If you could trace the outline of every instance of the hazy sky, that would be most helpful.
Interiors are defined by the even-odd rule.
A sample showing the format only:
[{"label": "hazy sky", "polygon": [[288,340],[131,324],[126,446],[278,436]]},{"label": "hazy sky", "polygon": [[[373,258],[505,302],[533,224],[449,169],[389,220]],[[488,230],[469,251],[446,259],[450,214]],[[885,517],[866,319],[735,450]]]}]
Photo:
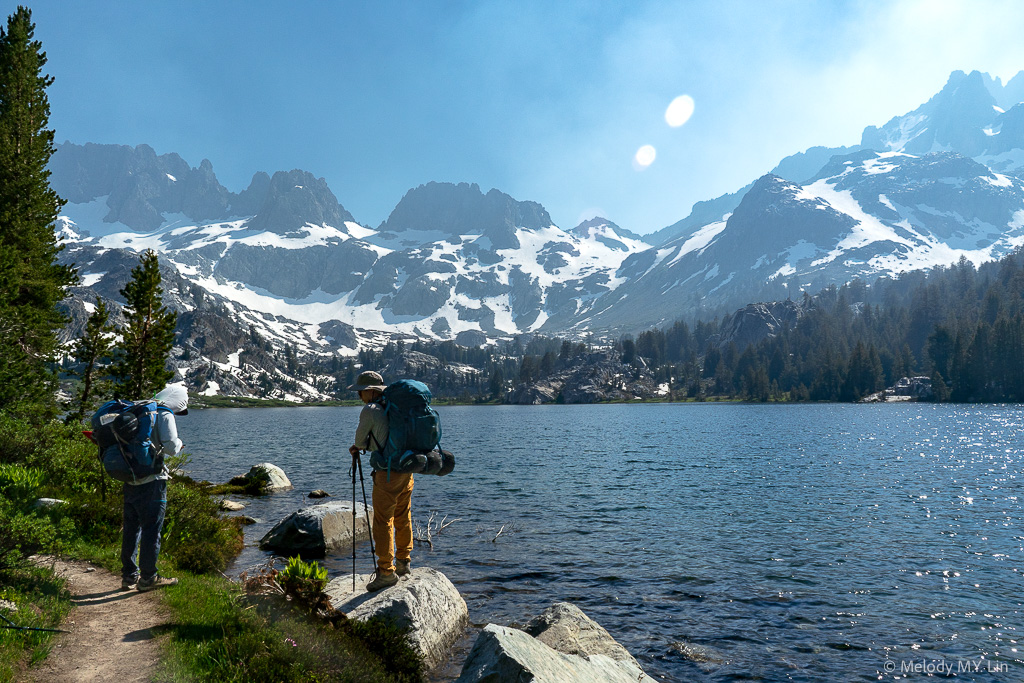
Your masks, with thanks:
[{"label": "hazy sky", "polygon": [[[340,0],[172,2],[46,0],[29,4],[49,60],[51,117],[57,141],[148,144],[159,153],[177,152],[194,167],[207,157],[224,186],[239,192],[256,171],[303,169],[325,178],[341,203],[362,223],[376,227],[410,188],[431,181],[467,181],[543,204],[563,229],[598,213],[638,233],[652,232],[685,217],[694,202],[736,190],[773,167],[784,156],[814,146],[856,144],[864,127],[912,110],[942,88],[952,70],[981,70],[1007,80],[1024,67],[1024,2],[913,0],[905,1],[577,2],[514,0],[499,2],[344,2]],[[693,114],[683,126],[669,127],[664,114],[671,100],[684,94],[693,99]],[[0,0],[5,18],[18,3]]]}]

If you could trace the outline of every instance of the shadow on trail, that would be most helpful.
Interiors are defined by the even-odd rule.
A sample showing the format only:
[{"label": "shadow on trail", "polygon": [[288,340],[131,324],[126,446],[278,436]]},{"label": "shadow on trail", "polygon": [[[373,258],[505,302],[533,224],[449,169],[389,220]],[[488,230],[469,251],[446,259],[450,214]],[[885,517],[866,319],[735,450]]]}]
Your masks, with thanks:
[{"label": "shadow on trail", "polygon": [[88,600],[112,595],[116,593],[128,592],[118,588],[99,592],[77,595],[73,595],[73,599],[78,600]]},{"label": "shadow on trail", "polygon": [[[156,637],[168,633],[172,634],[175,639],[183,641],[198,642],[206,642],[224,637],[224,630],[220,627],[192,624],[171,624],[163,624],[155,626],[150,629],[144,629],[133,633],[141,634],[145,631],[152,631],[151,637]],[[137,637],[136,640],[144,640],[144,637]],[[133,634],[127,634],[125,640]]]},{"label": "shadow on trail", "polygon": [[140,641],[151,640],[173,629],[173,625],[169,624],[161,624],[151,627],[137,630],[126,633],[122,639],[125,642],[136,642]]},{"label": "shadow on trail", "polygon": [[136,591],[123,591],[119,589],[106,592],[72,597],[71,601],[75,606],[80,607],[97,605],[125,600],[142,595]]}]

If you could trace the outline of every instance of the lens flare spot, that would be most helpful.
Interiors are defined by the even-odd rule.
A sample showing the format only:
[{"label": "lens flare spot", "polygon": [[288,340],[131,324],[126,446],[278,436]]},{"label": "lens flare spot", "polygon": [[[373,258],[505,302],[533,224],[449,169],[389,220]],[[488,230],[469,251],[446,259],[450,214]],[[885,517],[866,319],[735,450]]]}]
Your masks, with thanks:
[{"label": "lens flare spot", "polygon": [[640,170],[646,169],[648,167],[655,161],[656,155],[656,149],[651,145],[644,145],[638,149],[634,157],[634,167]]},{"label": "lens flare spot", "polygon": [[669,126],[674,127],[681,127],[689,120],[694,111],[695,104],[693,99],[688,95],[682,95],[677,97],[670,103],[665,112],[665,119]]}]

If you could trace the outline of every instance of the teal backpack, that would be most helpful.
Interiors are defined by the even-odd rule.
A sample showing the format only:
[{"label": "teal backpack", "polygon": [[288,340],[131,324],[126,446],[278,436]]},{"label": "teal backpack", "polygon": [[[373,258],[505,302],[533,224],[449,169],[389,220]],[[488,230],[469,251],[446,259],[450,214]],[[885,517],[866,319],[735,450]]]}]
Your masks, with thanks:
[{"label": "teal backpack", "polygon": [[385,444],[376,443],[377,449],[370,453],[370,466],[377,470],[400,473],[419,473],[448,474],[454,466],[454,456],[450,456],[450,467],[445,467],[446,461],[442,458],[438,467],[430,467],[432,459],[437,460],[445,452],[438,450],[442,432],[438,414],[430,405],[433,395],[424,383],[413,380],[400,380],[388,386],[383,392],[382,401],[389,424],[389,434]]},{"label": "teal backpack", "polygon": [[153,401],[134,402],[123,400],[113,400],[102,405],[92,416],[93,439],[99,446],[99,457],[106,472],[115,480],[131,483],[148,476],[161,473],[163,467],[163,459],[157,448],[152,442],[152,435],[158,410],[172,412],[168,408],[158,405]]}]

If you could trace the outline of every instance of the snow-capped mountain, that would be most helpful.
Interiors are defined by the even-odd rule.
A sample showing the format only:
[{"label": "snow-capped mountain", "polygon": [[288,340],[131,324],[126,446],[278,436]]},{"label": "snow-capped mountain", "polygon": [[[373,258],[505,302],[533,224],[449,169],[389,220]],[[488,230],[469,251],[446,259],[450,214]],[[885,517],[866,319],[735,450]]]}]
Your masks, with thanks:
[{"label": "snow-capped mountain", "polygon": [[[815,147],[783,159],[770,173],[799,184],[810,179],[834,156],[850,154],[864,149],[882,152],[896,151],[917,155],[939,152],[954,152],[974,159],[1001,173],[1019,174],[1024,166],[1024,72],[1019,73],[1004,85],[1000,79],[975,71],[968,74],[957,71],[952,73],[943,89],[927,102],[911,112],[893,118],[881,127],[869,126],[864,130],[860,144],[847,147]],[[648,236],[648,241],[658,246],[678,237],[692,235],[707,225],[721,220],[735,209],[752,185],[748,185],[735,192],[696,204],[688,217]]]},{"label": "snow-capped mountain", "polygon": [[115,252],[155,248],[182,279],[222,303],[241,322],[272,338],[311,351],[351,352],[384,334],[450,339],[468,345],[521,333],[629,332],[703,312],[721,312],[760,300],[784,299],[806,289],[954,262],[962,256],[976,262],[998,257],[1024,243],[1024,189],[1019,178],[1024,161],[1024,73],[1004,84],[983,74],[955,72],[941,92],[914,111],[864,132],[860,145],[838,148],[816,147],[783,159],[774,171],[733,194],[697,204],[690,216],[648,238],[648,242],[607,220],[598,218],[566,231],[554,225],[543,206],[470,184],[428,183],[411,190],[376,229],[356,222],[323,181],[304,171],[255,174],[247,190],[234,194],[219,184],[208,161],[194,169],[175,154],[158,155],[148,147],[61,144],[51,164],[54,189],[70,200],[59,228],[69,236],[66,258],[80,264],[86,285],[102,288]]},{"label": "snow-capped mountain", "polygon": [[[329,322],[366,330],[476,342],[541,329],[552,318],[569,321],[623,281],[614,272],[626,257],[650,247],[638,237],[604,220],[589,221],[569,232],[556,227],[540,204],[514,199],[495,189],[485,194],[474,184],[429,183],[409,191],[384,223],[374,230],[356,223],[321,180],[301,171],[257,174],[246,191],[236,196],[220,188],[207,161],[191,170],[175,155],[156,156],[148,147],[75,146],[65,142],[54,157],[53,185],[71,199],[59,226],[69,246],[65,258],[79,262],[86,285],[101,283],[106,251],[156,249],[185,279],[258,315],[273,316],[316,328]],[[176,190],[181,177],[205,195],[221,197],[217,202],[196,203],[189,193]],[[237,211],[258,207],[254,215],[238,216]],[[105,169],[103,173],[92,171],[92,163]],[[153,229],[156,214],[163,220]]]},{"label": "snow-capped mountain", "polygon": [[834,157],[818,176],[800,185],[768,173],[753,184],[733,213],[692,233],[627,259],[618,273],[627,283],[602,299],[599,312],[581,321],[579,326],[594,329],[629,328],[637,318],[625,311],[643,309],[645,325],[677,320],[680,310],[731,310],[751,301],[778,300],[858,277],[867,279],[957,262],[962,256],[976,264],[999,257],[1024,244],[1024,182],[1015,177],[997,173],[977,162],[950,152],[915,156],[897,152],[880,153],[867,150],[843,157]]},{"label": "snow-capped mountain", "polygon": [[900,151],[912,154],[922,154],[949,151],[973,158],[997,171],[1015,173],[1024,167],[1024,72],[1019,73],[1004,86],[1001,81],[975,71],[968,74],[959,71],[953,73],[944,88],[926,103],[912,112],[892,119],[880,128],[868,127],[862,136],[861,147],[881,151]]}]

